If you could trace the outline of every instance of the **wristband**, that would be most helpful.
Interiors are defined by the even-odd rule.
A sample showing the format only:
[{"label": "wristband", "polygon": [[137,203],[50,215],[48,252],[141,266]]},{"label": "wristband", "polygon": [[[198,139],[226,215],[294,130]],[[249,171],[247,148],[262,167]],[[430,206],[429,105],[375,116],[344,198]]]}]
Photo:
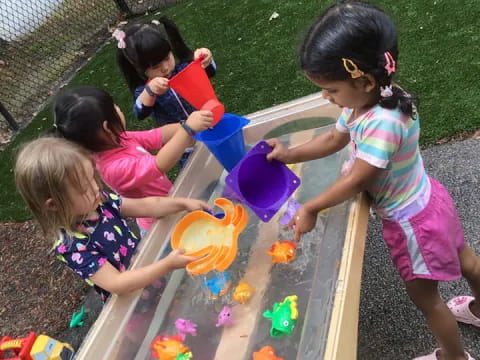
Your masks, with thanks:
[{"label": "wristband", "polygon": [[157,94],[153,92],[151,88],[150,89],[149,85],[145,85],[145,88],[144,88],[147,93],[151,96],[154,97],[158,96]]},{"label": "wristband", "polygon": [[184,120],[180,121],[180,124],[190,136],[193,136],[197,133],[185,122],[187,121]]}]

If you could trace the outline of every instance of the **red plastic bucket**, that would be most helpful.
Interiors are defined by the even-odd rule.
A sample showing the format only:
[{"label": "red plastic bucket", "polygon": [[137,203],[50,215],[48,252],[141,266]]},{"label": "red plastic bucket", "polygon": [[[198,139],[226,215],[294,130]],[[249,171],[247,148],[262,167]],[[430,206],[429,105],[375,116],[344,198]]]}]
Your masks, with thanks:
[{"label": "red plastic bucket", "polygon": [[212,126],[216,124],[222,117],[224,113],[224,106],[217,98],[210,81],[205,71],[200,64],[200,59],[193,61],[185,68],[172,78],[169,81],[169,86],[173,89],[189,102],[194,107],[201,110],[208,110],[212,111],[214,119]]}]

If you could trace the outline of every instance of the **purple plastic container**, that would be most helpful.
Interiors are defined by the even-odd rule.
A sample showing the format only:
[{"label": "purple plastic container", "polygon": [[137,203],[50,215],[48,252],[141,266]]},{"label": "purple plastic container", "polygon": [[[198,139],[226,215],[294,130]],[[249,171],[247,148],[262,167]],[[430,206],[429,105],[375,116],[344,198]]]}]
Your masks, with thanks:
[{"label": "purple plastic container", "polygon": [[242,202],[248,206],[262,221],[267,222],[273,217],[292,194],[300,185],[300,179],[284,164],[276,160],[268,161],[265,155],[272,151],[270,147],[264,140],[256,144],[230,172],[226,179],[226,184],[240,197]]}]

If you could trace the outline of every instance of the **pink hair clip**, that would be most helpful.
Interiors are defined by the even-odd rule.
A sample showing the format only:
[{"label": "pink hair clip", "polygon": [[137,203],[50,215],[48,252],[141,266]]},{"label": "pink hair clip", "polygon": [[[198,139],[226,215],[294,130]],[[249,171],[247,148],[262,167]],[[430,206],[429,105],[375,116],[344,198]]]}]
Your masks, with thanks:
[{"label": "pink hair clip", "polygon": [[117,47],[121,49],[122,49],[126,48],[126,44],[124,40],[126,36],[125,32],[119,29],[117,29],[113,32],[112,36],[118,41]]},{"label": "pink hair clip", "polygon": [[389,76],[396,71],[396,65],[395,61],[393,57],[389,51],[388,51],[384,53],[384,54],[386,61],[385,69],[386,69],[388,76]]}]

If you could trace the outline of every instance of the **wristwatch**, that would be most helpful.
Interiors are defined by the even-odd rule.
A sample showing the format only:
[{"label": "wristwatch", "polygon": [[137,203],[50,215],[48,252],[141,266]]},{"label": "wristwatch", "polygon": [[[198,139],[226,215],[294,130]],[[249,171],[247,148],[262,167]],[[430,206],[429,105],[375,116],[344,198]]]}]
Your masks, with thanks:
[{"label": "wristwatch", "polygon": [[158,96],[157,94],[153,92],[151,88],[150,89],[149,85],[146,85],[144,89],[145,89],[145,90],[150,96],[154,97]]},{"label": "wristwatch", "polygon": [[190,136],[194,136],[196,133],[186,122],[185,120],[181,120],[180,123],[180,124]]}]

